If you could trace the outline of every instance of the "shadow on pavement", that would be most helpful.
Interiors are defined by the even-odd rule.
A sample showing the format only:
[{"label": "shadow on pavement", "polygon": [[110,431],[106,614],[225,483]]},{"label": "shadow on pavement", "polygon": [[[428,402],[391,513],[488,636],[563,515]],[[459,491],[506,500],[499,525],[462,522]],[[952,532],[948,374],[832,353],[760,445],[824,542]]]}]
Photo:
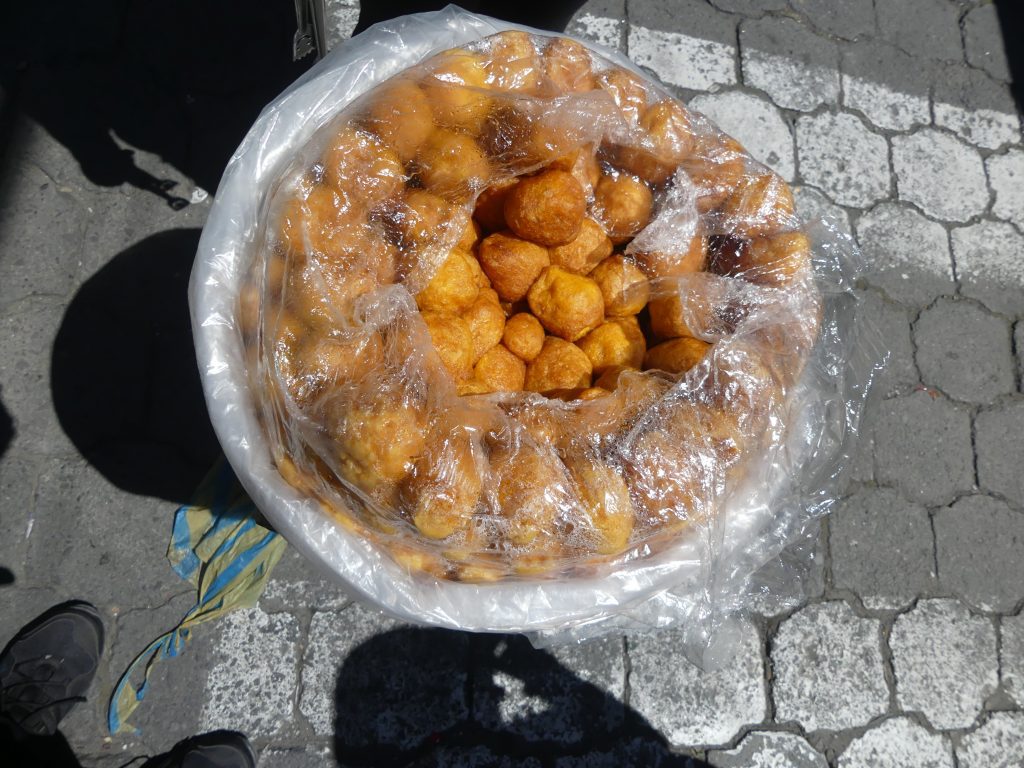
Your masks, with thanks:
[{"label": "shadow on pavement", "polygon": [[15,583],[15,575],[8,569],[6,567],[0,566],[0,586],[6,586]]},{"label": "shadow on pavement", "polygon": [[[4,455],[11,443],[15,434],[14,424],[11,416],[4,405],[2,399],[0,399],[0,459]],[[2,394],[2,389],[0,389],[0,394]]]},{"label": "shadow on pavement", "polygon": [[186,205],[171,182],[140,168],[130,147],[155,154],[212,193],[226,163],[262,107],[312,64],[312,58],[292,63],[292,37],[295,31],[295,6],[288,0],[254,3],[243,0],[182,0],[172,3],[156,3],[149,0],[54,0],[42,3],[9,3],[0,26],[0,91],[6,91],[15,109],[33,118],[72,153],[90,182],[105,187],[129,184],[162,197],[175,209]]},{"label": "shadow on pavement", "polygon": [[[493,0],[461,0],[455,4],[468,11],[496,17],[508,21],[560,32],[564,30],[574,12],[583,5],[584,0],[520,0],[516,3]],[[362,0],[359,21],[354,34],[362,31],[372,24],[406,14],[438,10],[449,4],[446,0]]]},{"label": "shadow on pavement", "polygon": [[[437,765],[534,766],[553,765],[558,758],[591,759],[597,765],[703,768],[706,763],[670,752],[662,736],[637,712],[563,666],[551,653],[535,649],[521,636],[473,635],[436,629],[401,628],[372,637],[348,654],[337,678],[335,753],[340,766],[424,768]],[[517,711],[529,713],[514,719],[502,706],[509,699],[518,700]],[[600,651],[591,661],[592,667],[603,667]],[[606,661],[622,649],[616,644],[606,656]]]},{"label": "shadow on pavement", "polygon": [[188,280],[200,233],[199,229],[180,229],[154,234],[116,256],[82,285],[66,310],[54,343],[51,361],[52,397],[60,425],[84,457],[112,483],[131,493],[158,497],[181,503],[187,501],[220,452],[208,417],[194,354],[187,297]]},{"label": "shadow on pavement", "polygon": [[1024,32],[1024,8],[1019,0],[995,0],[998,15],[1002,34],[1002,39],[1012,79],[1011,87],[1018,109],[1024,112],[1024,46],[1020,45],[1021,36]]}]

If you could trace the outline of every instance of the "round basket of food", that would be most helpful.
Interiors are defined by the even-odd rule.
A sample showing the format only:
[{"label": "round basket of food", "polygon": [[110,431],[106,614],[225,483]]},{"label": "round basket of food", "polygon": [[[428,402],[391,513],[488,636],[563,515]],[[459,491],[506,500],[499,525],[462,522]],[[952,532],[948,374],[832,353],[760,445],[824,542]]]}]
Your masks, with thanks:
[{"label": "round basket of food", "polygon": [[[230,462],[262,511],[301,551],[341,579],[355,594],[405,619],[473,630],[552,632],[599,624],[668,592],[698,599],[722,573],[752,570],[777,552],[803,519],[824,509],[861,397],[846,361],[834,362],[845,316],[830,307],[850,289],[825,284],[787,183],[620,55],[571,39],[448,9],[374,27],[336,51],[264,111],[228,168],[200,246],[191,294],[198,355],[213,421]],[[815,511],[792,511],[809,488],[794,476],[816,466]]]}]

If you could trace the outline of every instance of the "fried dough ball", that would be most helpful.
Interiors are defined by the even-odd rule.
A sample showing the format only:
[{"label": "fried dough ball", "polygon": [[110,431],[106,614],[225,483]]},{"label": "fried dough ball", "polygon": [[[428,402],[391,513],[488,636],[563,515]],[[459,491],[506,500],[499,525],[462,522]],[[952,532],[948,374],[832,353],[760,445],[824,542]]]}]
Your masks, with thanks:
[{"label": "fried dough ball", "polygon": [[369,208],[381,201],[396,195],[404,188],[406,177],[402,163],[395,151],[389,147],[375,134],[345,126],[331,139],[323,156],[324,178],[327,183],[338,189],[349,191]]},{"label": "fried dough ball", "polygon": [[481,229],[478,223],[474,219],[470,217],[467,221],[456,247],[471,254],[475,247],[481,236]]},{"label": "fried dough ball", "polygon": [[288,202],[282,211],[279,235],[282,244],[291,253],[326,253],[334,249],[334,240],[339,231],[347,233],[356,232],[366,221],[362,208],[346,192],[327,185],[317,185],[312,188],[304,199],[294,199]]},{"label": "fried dough ball", "polygon": [[472,440],[463,429],[444,436],[438,443],[416,460],[413,471],[402,484],[401,494],[414,524],[420,533],[430,539],[444,539],[469,526],[481,495],[481,479],[474,453]]},{"label": "fried dough ball", "polygon": [[502,342],[505,347],[522,360],[528,363],[534,360],[540,352],[543,346],[545,338],[544,329],[539,320],[532,315],[524,312],[515,314],[506,320]]},{"label": "fried dough ball", "polygon": [[575,484],[581,506],[592,524],[597,538],[595,549],[600,554],[616,554],[622,552],[628,544],[634,526],[634,510],[624,478],[614,468],[599,460],[580,455],[576,455],[566,461],[569,474]]},{"label": "fried dough ball", "polygon": [[600,325],[581,339],[577,344],[590,360],[595,374],[599,375],[613,366],[623,366],[631,368],[639,368],[643,363],[646,350],[646,340],[634,316],[622,318],[612,318]]},{"label": "fried dough ball", "polygon": [[640,529],[675,531],[703,521],[709,513],[707,485],[698,447],[702,436],[698,426],[687,430],[674,422],[672,430],[656,429],[644,433],[630,447],[626,473],[633,498],[638,505],[635,509]]},{"label": "fried dough ball", "polygon": [[487,67],[489,75],[488,82],[499,90],[521,93],[536,93],[541,85],[543,72],[540,58],[528,33],[516,30],[509,30],[490,37],[490,61]]},{"label": "fried dough ball", "polygon": [[490,394],[492,390],[484,383],[474,378],[466,380],[462,381],[456,383],[456,393],[460,396],[466,396]]},{"label": "fried dough ball", "polygon": [[772,286],[782,286],[792,282],[795,277],[810,267],[810,244],[806,235],[799,231],[777,233],[764,237],[755,238],[736,250],[736,261],[725,274],[736,274],[753,283]]},{"label": "fried dough ball", "polygon": [[421,86],[431,106],[436,124],[448,128],[463,130],[474,136],[478,133],[491,107],[491,99],[487,91],[487,65],[483,56],[461,49],[453,49],[439,54],[431,60],[432,64],[430,74],[423,79]]},{"label": "fried dough ball", "polygon": [[368,333],[361,331],[343,332],[327,336],[310,336],[303,342],[297,354],[298,392],[293,392],[293,397],[300,406],[307,404],[324,391],[354,381],[383,363],[384,357],[383,342],[379,333],[372,331]]},{"label": "fried dough ball", "polygon": [[507,231],[490,235],[481,242],[478,248],[478,254],[481,267],[502,300],[509,302],[516,302],[525,296],[536,279],[550,263],[549,255],[547,249],[534,243],[521,239]]},{"label": "fried dough ball", "polygon": [[640,312],[647,303],[650,295],[650,287],[648,279],[632,260],[622,256],[616,255],[605,259],[596,266],[589,276],[599,285],[604,301],[605,315],[609,317],[622,317],[635,315]]},{"label": "fried dough ball", "polygon": [[613,246],[611,241],[597,222],[589,218],[584,218],[578,236],[568,244],[549,248],[550,259],[552,264],[580,275],[587,275],[604,259],[612,253]]},{"label": "fried dough ball", "polygon": [[566,245],[578,236],[586,211],[586,200],[581,186],[573,176],[563,171],[555,170],[544,172],[536,176],[524,178],[509,192],[505,202],[504,212],[506,221],[511,229],[521,238],[546,246]]},{"label": "fried dough ball", "polygon": [[479,291],[476,279],[476,272],[472,263],[475,259],[468,253],[458,248],[451,252],[430,281],[415,297],[418,307],[422,310],[444,311],[458,314],[468,309],[476,301]]},{"label": "fried dough ball", "polygon": [[473,363],[476,364],[484,353],[501,342],[506,326],[505,314],[500,305],[497,293],[493,289],[485,288],[480,290],[477,299],[462,315],[469,325],[473,344]]},{"label": "fried dough ball", "polygon": [[549,83],[559,94],[592,90],[597,85],[592,70],[592,64],[589,50],[582,44],[569,38],[559,37],[551,39],[545,47],[543,54],[544,72]]},{"label": "fried dough ball", "polygon": [[351,405],[347,403],[336,403],[328,422],[328,429],[336,441],[342,470],[347,479],[364,492],[371,493],[379,483],[398,483],[412,471],[414,461],[424,450],[426,442],[426,427],[423,413],[402,401],[369,405]]},{"label": "fried dough ball", "polygon": [[577,179],[588,198],[593,194],[593,190],[601,176],[600,166],[594,152],[593,146],[588,144],[570,153],[555,159],[548,166],[548,170],[561,170],[571,174]]},{"label": "fried dough ball", "polygon": [[470,195],[483,186],[490,173],[489,163],[477,143],[469,136],[444,129],[437,129],[429,136],[422,146],[417,156],[419,175],[426,187],[441,195],[450,196]]},{"label": "fried dough ball", "polygon": [[515,449],[503,448],[492,452],[491,459],[493,473],[498,477],[497,500],[500,512],[507,525],[506,536],[510,544],[517,548],[547,550],[553,547],[556,534],[556,522],[561,512],[572,504],[568,480],[562,463],[552,451],[534,447],[524,442]]},{"label": "fried dough ball", "polygon": [[652,333],[663,339],[669,339],[687,336],[694,337],[711,334],[720,329],[725,330],[717,310],[716,303],[708,296],[696,291],[690,291],[684,297],[676,293],[658,297],[651,300],[648,306]]},{"label": "fried dough ball", "polygon": [[544,393],[552,390],[561,389],[586,388],[591,385],[592,364],[586,354],[575,345],[557,337],[547,336],[541,351],[533,361],[528,364],[524,386],[526,390]]},{"label": "fried dough ball", "polygon": [[707,238],[699,233],[693,236],[686,247],[675,250],[662,249],[658,250],[635,249],[631,253],[639,266],[649,278],[674,277],[705,270],[707,262]]},{"label": "fried dough ball", "polygon": [[600,288],[592,279],[569,272],[557,266],[550,266],[544,270],[531,287],[527,296],[530,309],[547,331],[568,341],[576,341],[600,324],[604,318],[604,300]]},{"label": "fried dough ball", "polygon": [[375,133],[389,146],[393,148],[402,162],[408,162],[415,157],[419,148],[434,129],[433,117],[429,99],[417,84],[406,78],[398,78],[386,82],[372,92],[365,120],[367,127]]},{"label": "fried dough ball", "polygon": [[491,391],[518,391],[523,389],[526,372],[526,364],[500,344],[493,347],[483,354],[474,367],[474,378],[482,383]]},{"label": "fried dough ball", "polygon": [[742,145],[731,137],[699,137],[692,155],[683,162],[684,167],[698,191],[697,209],[699,213],[707,213],[718,208],[740,183],[743,179],[746,171],[745,151]]},{"label": "fried dough ball", "polygon": [[651,217],[653,202],[653,197],[649,188],[641,181],[626,175],[602,176],[595,189],[595,206],[604,227],[613,243],[622,243],[639,233],[648,223]]},{"label": "fried dough ball", "polygon": [[438,231],[445,227],[450,218],[451,212],[451,205],[438,195],[424,189],[409,189],[405,194],[403,200],[384,216],[385,228],[395,243],[404,249],[411,250],[428,243],[437,237]]},{"label": "fried dough ball", "polygon": [[256,338],[258,333],[262,293],[259,287],[253,280],[249,279],[245,282],[240,290],[238,305],[238,327],[246,344],[251,344]]},{"label": "fried dough ball", "polygon": [[448,312],[426,311],[421,313],[430,335],[433,344],[450,375],[457,381],[469,378],[472,370],[473,356],[473,341],[469,325],[462,317]]},{"label": "fried dough ball", "polygon": [[309,259],[289,271],[285,302],[296,314],[312,326],[325,327],[348,324],[355,319],[355,303],[358,298],[376,289],[380,284],[380,274],[376,271],[370,271],[368,265],[352,265],[342,260],[334,261],[327,259],[317,260]]},{"label": "fried dough ball", "polygon": [[664,100],[646,109],[640,120],[640,126],[644,133],[644,144],[636,146],[619,146],[612,148],[611,159],[614,165],[656,186],[665,183],[684,159],[691,155],[694,150],[696,139],[690,119],[682,106],[673,100]]},{"label": "fried dough ball", "polygon": [[726,220],[728,229],[736,234],[751,237],[772,235],[781,230],[791,229],[797,222],[795,215],[795,203],[790,188],[777,174],[766,172],[760,175],[744,179],[724,202],[720,211]]},{"label": "fried dough ball", "polygon": [[638,122],[647,102],[647,91],[645,86],[638,76],[624,69],[615,67],[602,73],[598,77],[598,85],[611,95],[616,104],[628,121],[634,124]]},{"label": "fried dough ball", "polygon": [[672,373],[683,373],[701,362],[711,345],[701,340],[689,337],[680,337],[661,343],[647,351],[643,361],[645,369],[657,369]]},{"label": "fried dough ball", "polygon": [[518,183],[517,178],[506,178],[493,183],[481,192],[477,199],[473,215],[484,231],[489,233],[503,230],[507,228],[504,213],[505,199],[510,189]]}]

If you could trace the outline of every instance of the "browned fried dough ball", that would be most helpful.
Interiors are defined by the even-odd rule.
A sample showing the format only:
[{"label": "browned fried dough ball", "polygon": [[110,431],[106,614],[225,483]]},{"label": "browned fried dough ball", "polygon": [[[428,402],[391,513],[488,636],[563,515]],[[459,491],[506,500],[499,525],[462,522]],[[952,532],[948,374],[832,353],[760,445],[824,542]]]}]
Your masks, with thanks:
[{"label": "browned fried dough ball", "polygon": [[553,160],[548,166],[548,170],[561,170],[571,174],[577,179],[587,196],[590,197],[601,176],[600,166],[595,154],[593,145],[588,144],[574,151]]},{"label": "browned fried dough ball", "polygon": [[696,139],[690,119],[682,106],[673,100],[664,100],[644,110],[639,124],[646,137],[645,146],[620,146],[612,153],[614,164],[654,185],[659,185],[667,181],[679,164],[694,152]]},{"label": "browned fried dough ball", "polygon": [[475,302],[462,315],[469,325],[473,341],[473,359],[474,365],[485,352],[501,342],[505,329],[505,315],[500,305],[497,293],[490,288],[481,289]]},{"label": "browned fried dough ball", "polygon": [[743,252],[743,262],[739,265],[745,279],[761,285],[782,286],[791,282],[810,267],[810,243],[806,235],[799,231],[777,233],[764,237],[754,238]]},{"label": "browned fried dough ball", "polygon": [[602,73],[598,77],[598,85],[610,94],[617,105],[627,119],[632,123],[637,123],[647,103],[647,92],[645,86],[640,78],[627,70],[620,68],[613,68]]},{"label": "browned fried dough ball", "polygon": [[526,364],[500,344],[493,347],[483,354],[474,367],[474,378],[486,385],[489,391],[518,391],[523,389],[526,372]]},{"label": "browned fried dough ball", "polygon": [[600,325],[576,343],[590,360],[595,374],[599,375],[611,367],[620,366],[639,368],[643,363],[646,350],[646,340],[635,317],[611,318]]},{"label": "browned fried dough ball", "polygon": [[587,48],[577,41],[562,37],[551,39],[545,47],[543,55],[544,71],[547,79],[557,94],[588,91],[595,87],[596,81],[592,71],[591,57]]},{"label": "browned fried dough ball", "polygon": [[693,236],[688,243],[677,249],[666,248],[657,250],[635,249],[632,254],[640,268],[651,278],[668,277],[675,277],[704,270],[707,263],[707,238],[698,233]]},{"label": "browned fried dough ball", "polygon": [[429,539],[444,539],[468,526],[481,497],[481,479],[471,438],[462,430],[452,433],[447,433],[416,460],[414,470],[402,484],[402,498],[417,529]]},{"label": "browned fried dough ball", "polygon": [[292,393],[300,407],[306,405],[323,392],[358,379],[381,364],[384,358],[383,343],[378,332],[344,332],[329,336],[311,335],[302,343],[297,356],[297,390]]},{"label": "browned fried dough ball", "polygon": [[456,248],[451,252],[430,281],[416,296],[416,302],[421,310],[445,311],[458,314],[466,310],[476,301],[479,292],[475,272],[472,262],[476,260],[468,253]]},{"label": "browned fried dough ball", "polygon": [[517,313],[509,318],[506,322],[502,339],[504,346],[525,362],[531,362],[540,352],[544,342],[545,334],[542,324],[532,315],[527,313]]},{"label": "browned fried dough ball", "polygon": [[498,478],[497,499],[501,514],[507,524],[506,537],[511,545],[517,548],[546,550],[555,548],[555,522],[561,510],[570,505],[572,499],[564,466],[552,452],[522,443],[517,450],[501,449],[492,452],[492,469]]},{"label": "browned fried dough ball", "polygon": [[539,354],[527,367],[524,389],[542,393],[558,389],[587,388],[591,383],[592,366],[588,357],[577,346],[557,337],[547,336]]},{"label": "browned fried dough ball", "polygon": [[689,337],[680,337],[661,343],[647,351],[644,360],[644,368],[661,370],[671,373],[683,373],[699,363],[704,357],[711,345],[701,340]]},{"label": "browned fried dough ball", "polygon": [[492,184],[481,192],[477,199],[476,205],[473,216],[485,232],[489,233],[503,230],[507,228],[504,213],[505,199],[510,189],[519,182],[514,178],[506,178]]},{"label": "browned fried dough ball", "polygon": [[612,253],[613,246],[611,241],[597,222],[588,217],[584,219],[578,236],[568,244],[548,248],[552,264],[580,275],[587,275],[604,259]]},{"label": "browned fried dough ball", "polygon": [[293,199],[286,204],[282,212],[279,233],[281,242],[290,253],[326,253],[333,249],[335,236],[341,231],[345,235],[356,231],[366,222],[362,205],[357,205],[347,193],[327,185],[317,185],[312,188],[304,199]]},{"label": "browned fried dough ball", "polygon": [[579,234],[586,210],[586,200],[581,186],[573,176],[563,171],[546,171],[534,177],[523,178],[506,196],[504,211],[506,221],[511,229],[520,237],[545,246],[563,245],[570,242]]},{"label": "browned fried dough ball", "polygon": [[760,175],[744,179],[722,205],[722,213],[731,229],[737,234],[749,237],[768,236],[782,230],[792,229],[796,224],[794,199],[788,186],[777,174],[766,172]]},{"label": "browned fried dough ball", "polygon": [[577,488],[580,502],[588,518],[593,525],[596,538],[594,549],[601,554],[615,554],[623,551],[628,544],[634,525],[634,510],[625,481],[617,470],[600,460],[580,455],[575,455],[566,462],[569,473]]},{"label": "browned fried dough ball", "polygon": [[431,106],[435,121],[439,125],[449,128],[463,130],[473,135],[478,134],[491,107],[491,99],[488,93],[486,62],[483,56],[461,49],[453,49],[442,53],[431,60],[430,73],[423,79],[421,86]]},{"label": "browned fried dough ball", "polygon": [[704,486],[701,459],[698,447],[703,444],[699,425],[689,429],[675,428],[670,431],[656,428],[641,435],[631,449],[626,471],[633,498],[637,504],[637,527],[641,535],[661,530],[675,531],[702,522],[710,512],[708,493]]},{"label": "browned fried dough ball", "polygon": [[605,229],[614,243],[624,242],[638,233],[648,224],[652,213],[653,199],[650,189],[641,181],[626,175],[602,176],[595,190],[595,208]]},{"label": "browned fried dough ball", "polygon": [[499,90],[521,93],[536,93],[540,87],[543,74],[541,60],[528,33],[517,30],[509,30],[490,37],[490,61],[487,67],[489,76],[488,82]]},{"label": "browned fried dough ball", "polygon": [[425,186],[438,194],[446,196],[468,197],[484,185],[490,173],[489,163],[480,148],[471,137],[445,129],[438,129],[431,134],[421,148],[417,158],[419,174]]},{"label": "browned fried dough ball", "polygon": [[640,312],[647,303],[650,295],[650,286],[647,278],[631,259],[617,255],[605,259],[596,266],[589,276],[598,284],[603,296],[606,316],[613,317],[622,317],[634,315]]},{"label": "browned fried dough ball", "polygon": [[500,232],[489,236],[482,241],[478,248],[479,261],[484,272],[503,301],[514,302],[522,299],[540,274],[551,263],[547,249],[528,241],[518,238],[510,232]]},{"label": "browned fried dough ball", "polygon": [[437,194],[423,189],[410,189],[405,194],[404,198],[384,219],[385,227],[395,242],[404,249],[414,249],[431,241],[450,218],[451,210],[450,204]]},{"label": "browned fried dough ball", "polygon": [[479,225],[473,218],[469,218],[457,244],[456,247],[471,254],[475,247],[481,236],[481,229]]},{"label": "browned fried dough ball", "polygon": [[250,344],[256,339],[258,332],[262,294],[257,283],[250,279],[245,282],[240,290],[239,297],[238,327],[246,343]]},{"label": "browned fried dough ball", "polygon": [[367,405],[338,404],[329,421],[329,430],[335,438],[343,471],[348,480],[364,491],[371,492],[382,482],[399,482],[412,470],[414,460],[424,451],[426,440],[426,428],[423,413],[408,404],[398,402]]},{"label": "browned fried dough ball", "polygon": [[326,182],[336,188],[345,190],[369,207],[398,194],[405,185],[406,177],[403,166],[396,152],[390,148],[376,135],[367,131],[358,130],[346,125],[332,137],[323,155],[324,177]]},{"label": "browned fried dough ball", "polygon": [[473,341],[468,323],[460,316],[446,312],[427,311],[422,313],[433,344],[450,375],[457,381],[469,378],[472,370],[473,354]]},{"label": "browned fried dough ball", "polygon": [[741,144],[731,137],[698,137],[693,154],[682,163],[698,192],[697,208],[700,213],[707,213],[718,208],[743,180],[746,168],[745,150]]},{"label": "browned fried dough ball", "polygon": [[568,341],[576,341],[600,324],[604,318],[604,300],[600,289],[596,283],[589,278],[574,274],[556,266],[550,266],[542,272],[528,292],[528,300],[531,311],[549,332]]},{"label": "browned fried dough ball", "polygon": [[386,82],[373,91],[367,108],[366,125],[388,145],[393,148],[402,162],[406,162],[414,158],[419,148],[434,128],[432,112],[429,99],[416,83],[404,78],[397,78]]}]

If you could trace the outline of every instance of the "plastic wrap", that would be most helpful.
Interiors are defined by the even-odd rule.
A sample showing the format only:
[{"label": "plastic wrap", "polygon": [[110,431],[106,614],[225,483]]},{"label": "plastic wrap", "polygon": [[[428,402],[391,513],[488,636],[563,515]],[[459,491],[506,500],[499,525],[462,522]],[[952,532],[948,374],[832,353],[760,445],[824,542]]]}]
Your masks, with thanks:
[{"label": "plastic wrap", "polygon": [[700,648],[725,614],[744,607],[756,586],[755,574],[834,501],[878,351],[859,331],[852,281],[859,270],[850,242],[824,228],[808,232],[797,219],[788,185],[618,54],[560,36],[521,28],[451,8],[378,25],[340,47],[265,109],[228,166],[201,241],[190,289],[196,344],[211,416],[228,458],[258,506],[289,541],[364,599],[405,620],[469,630],[530,632],[536,638],[589,637],[612,629],[683,625]]}]

